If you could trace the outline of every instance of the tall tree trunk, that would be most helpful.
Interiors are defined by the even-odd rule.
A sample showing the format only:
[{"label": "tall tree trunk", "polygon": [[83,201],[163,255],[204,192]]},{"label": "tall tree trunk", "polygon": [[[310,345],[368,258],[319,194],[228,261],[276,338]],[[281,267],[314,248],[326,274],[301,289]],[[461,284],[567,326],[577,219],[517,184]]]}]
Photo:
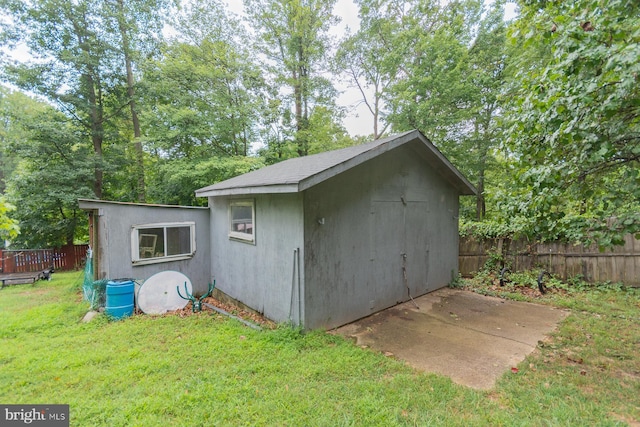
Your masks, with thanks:
[{"label": "tall tree trunk", "polygon": [[144,154],[141,139],[141,134],[140,125],[135,102],[135,83],[132,66],[128,33],[125,18],[123,0],[117,0],[118,10],[118,23],[122,41],[122,48],[125,61],[127,85],[127,95],[129,102],[134,135],[134,148],[136,159],[136,171],[135,175],[137,180],[137,197],[139,202],[145,202],[145,184],[144,161]]},{"label": "tall tree trunk", "polygon": [[304,65],[306,61],[304,49],[301,40],[298,46],[296,70],[293,72],[294,80],[295,112],[297,136],[296,137],[298,156],[306,156],[308,153],[308,136],[305,131],[309,129],[306,96],[306,85],[307,73]]},{"label": "tall tree trunk", "polygon": [[102,148],[104,131],[103,128],[103,114],[101,101],[99,93],[96,93],[96,86],[93,77],[88,73],[83,76],[87,86],[87,90],[90,112],[90,128],[94,154],[95,158],[94,171],[94,191],[96,198],[102,199],[103,179],[104,172],[102,163],[103,159],[103,152]]},{"label": "tall tree trunk", "polygon": [[[101,81],[93,66],[85,64],[86,69],[83,73],[81,79],[84,83],[89,106],[89,114],[90,122],[89,126],[93,148],[94,156],[94,192],[97,199],[102,199],[103,190],[103,180],[104,176],[103,165],[103,152],[102,147],[104,135],[103,122],[103,115],[102,95],[100,87]],[[79,47],[83,50],[87,57],[91,57],[90,45],[84,36],[84,25],[74,20],[72,20]]]},{"label": "tall tree trunk", "polygon": [[301,79],[298,73],[294,71],[293,75],[294,83],[295,115],[296,125],[296,135],[297,151],[299,156],[303,156],[306,155],[305,149],[305,145],[303,140],[301,131],[305,130],[304,129],[303,124],[303,105],[302,94]]},{"label": "tall tree trunk", "polygon": [[476,120],[475,125],[475,136],[478,149],[479,158],[477,191],[476,202],[476,219],[481,220],[485,217],[486,213],[485,188],[485,174],[488,151],[487,143],[483,139],[487,137],[487,131],[485,126],[485,131],[481,136],[479,130],[479,124]]},{"label": "tall tree trunk", "polygon": [[380,136],[378,132],[378,120],[379,112],[378,99],[376,98],[374,102],[375,108],[373,112],[373,131],[374,129],[373,135],[375,140],[379,139]]}]

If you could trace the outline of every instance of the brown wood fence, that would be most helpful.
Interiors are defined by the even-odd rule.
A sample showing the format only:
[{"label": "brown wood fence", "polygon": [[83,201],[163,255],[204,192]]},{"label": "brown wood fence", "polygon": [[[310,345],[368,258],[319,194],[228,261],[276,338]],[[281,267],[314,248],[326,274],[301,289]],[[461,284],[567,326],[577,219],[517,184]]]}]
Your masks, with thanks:
[{"label": "brown wood fence", "polygon": [[468,276],[482,269],[487,261],[495,254],[501,254],[511,271],[522,271],[534,268],[542,268],[564,280],[578,276],[589,282],[621,282],[629,286],[640,286],[640,240],[635,239],[633,235],[626,235],[625,244],[601,253],[596,245],[590,247],[561,243],[535,243],[524,240],[494,239],[488,239],[481,241],[468,237],[460,238],[459,266],[462,276]]},{"label": "brown wood fence", "polygon": [[83,268],[86,256],[88,245],[68,245],[57,249],[19,250],[0,250],[1,265],[2,273],[5,274],[41,271],[52,267],[57,271],[74,270]]}]

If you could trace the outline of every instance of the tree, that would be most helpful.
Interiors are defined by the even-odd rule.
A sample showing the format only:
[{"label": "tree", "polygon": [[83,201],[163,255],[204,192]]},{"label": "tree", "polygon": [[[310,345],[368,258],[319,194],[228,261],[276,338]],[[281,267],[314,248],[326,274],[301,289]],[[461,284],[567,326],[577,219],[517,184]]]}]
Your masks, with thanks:
[{"label": "tree", "polygon": [[[36,101],[15,91],[0,99],[2,122],[10,125],[4,127],[0,148],[3,154],[10,152],[16,160],[16,165],[7,179],[6,200],[17,208],[9,214],[13,219],[19,221],[21,234],[17,236],[9,229],[14,245],[33,248],[58,246],[72,243],[85,222],[85,215],[77,208],[77,198],[92,196],[91,179],[93,173],[89,149],[84,142],[86,138],[84,130],[48,104]],[[13,223],[3,220],[5,206],[0,209],[0,229]],[[0,207],[5,202],[2,197]]]},{"label": "tree", "polygon": [[504,87],[505,81],[504,71],[507,59],[506,52],[506,25],[504,21],[504,11],[500,2],[495,2],[480,22],[476,37],[468,52],[468,70],[465,82],[470,86],[470,101],[465,120],[472,131],[461,136],[461,145],[466,152],[467,159],[464,163],[470,168],[470,176],[475,179],[477,193],[475,207],[475,220],[482,220],[487,213],[486,195],[487,191],[487,171],[493,167],[497,167],[494,156],[494,152],[500,145],[501,130],[499,120],[501,116],[500,95]]},{"label": "tree", "polygon": [[109,87],[115,84],[113,75],[109,71],[114,68],[106,65],[114,56],[114,49],[100,40],[100,23],[92,13],[98,8],[98,4],[88,0],[69,2],[57,0],[47,0],[36,2],[27,2],[12,0],[2,0],[0,5],[4,13],[10,16],[10,21],[3,26],[2,39],[10,43],[26,43],[33,58],[30,62],[4,63],[4,78],[23,89],[40,95],[56,103],[85,127],[92,143],[94,158],[94,192],[96,197],[101,198],[104,177],[103,150],[106,93]]},{"label": "tree", "polygon": [[317,106],[313,111],[309,119],[310,128],[309,135],[305,137],[309,142],[308,154],[313,154],[354,145],[354,142],[340,122],[340,117],[336,117],[332,109],[321,106]]},{"label": "tree", "polygon": [[20,230],[19,226],[18,221],[10,217],[9,214],[10,212],[15,210],[15,206],[14,206],[6,201],[4,196],[0,196],[0,238],[3,242],[1,245],[4,247],[4,241],[9,241],[14,239],[20,234]]},{"label": "tree", "polygon": [[259,69],[252,61],[251,54],[241,41],[247,38],[238,22],[225,16],[222,6],[216,0],[205,4],[193,5],[181,15],[175,26],[181,37],[175,39],[163,47],[161,57],[145,68],[145,97],[148,103],[153,106],[145,117],[152,124],[149,136],[151,147],[166,156],[196,158],[212,156],[245,156],[249,154],[252,142],[257,139],[259,122],[263,108],[264,83]]},{"label": "tree", "polygon": [[396,131],[411,129],[418,129],[436,141],[447,155],[452,155],[457,142],[457,136],[466,130],[465,119],[470,97],[471,85],[467,84],[468,66],[468,46],[473,43],[475,25],[480,19],[480,1],[453,1],[443,6],[437,1],[417,0],[410,2],[406,2],[404,14],[397,18],[400,22],[400,30],[394,35],[393,44],[396,48],[392,54],[391,60],[395,61],[400,69],[397,80],[390,89],[388,99],[392,112],[387,116]]},{"label": "tree", "polygon": [[207,198],[196,198],[194,190],[208,186],[213,183],[228,179],[264,166],[262,159],[258,157],[245,157],[241,156],[225,157],[214,156],[208,159],[176,159],[172,161],[160,162],[156,165],[157,175],[154,179],[162,183],[150,186],[149,196],[153,200],[168,204],[199,206],[207,206]]},{"label": "tree", "polygon": [[[321,75],[325,64],[325,57],[329,51],[328,29],[337,20],[332,13],[336,0],[244,0],[245,9],[252,25],[260,38],[257,47],[266,60],[275,87],[283,86],[288,89],[288,93],[283,90],[275,94],[280,97],[292,101],[285,104],[285,108],[292,107],[293,136],[297,153],[300,157],[309,153],[310,118],[316,105],[332,108],[335,97],[335,91],[329,81]],[[285,113],[281,125],[287,126],[290,121]]]},{"label": "tree", "polygon": [[26,116],[34,108],[30,99],[20,92],[12,91],[4,86],[0,85],[0,193],[4,193],[6,189],[6,183],[16,168],[19,160],[14,151],[9,148],[9,140],[18,140],[24,137],[22,127],[15,123],[14,117]]},{"label": "tree", "polygon": [[[417,43],[431,36],[439,17],[441,9],[438,2],[418,0],[405,1],[389,0],[358,0],[361,22],[358,32],[344,40],[338,52],[337,58],[338,66],[348,74],[351,82],[356,85],[362,95],[362,99],[372,115],[374,123],[373,138],[379,138],[391,124],[399,125],[398,107],[394,105],[403,89],[396,89],[413,76],[410,63],[423,54],[417,50]],[[384,119],[385,124],[382,130],[378,129],[380,119]],[[417,128],[409,124],[408,128]],[[374,93],[367,93],[367,88]]]},{"label": "tree", "polygon": [[146,144],[154,155],[152,168],[148,176],[150,200],[166,203],[197,204],[204,202],[193,197],[196,189],[249,170],[263,163],[260,159],[250,158],[254,143],[260,139],[260,125],[265,109],[264,97],[267,90],[259,69],[252,58],[246,42],[248,37],[238,21],[228,16],[220,2],[213,0],[206,2],[192,3],[177,16],[173,26],[177,34],[163,46],[159,58],[146,64],[140,92],[146,104],[154,106],[144,112],[143,119],[150,124]]},{"label": "tree", "polygon": [[361,100],[371,114],[373,123],[372,134],[374,139],[380,138],[384,133],[389,125],[385,121],[387,113],[385,107],[384,100],[398,70],[394,65],[389,66],[382,52],[388,51],[389,47],[385,45],[384,22],[375,21],[369,26],[365,26],[367,21],[363,21],[358,32],[342,41],[336,56],[336,68],[346,74],[352,86],[356,87],[362,96]]},{"label": "tree", "polygon": [[521,15],[514,25],[511,37],[514,51],[513,80],[507,108],[509,112],[509,148],[519,167],[517,174],[520,198],[511,207],[512,214],[537,218],[529,232],[547,239],[559,237],[582,242],[597,241],[604,246],[620,242],[624,232],[640,232],[640,76],[640,30],[640,6],[635,2],[619,0],[604,2],[596,0],[584,0],[575,2],[521,2]]},{"label": "tree", "polygon": [[[492,166],[493,151],[499,142],[497,118],[500,112],[498,97],[502,87],[505,58],[505,31],[504,14],[501,2],[495,2],[491,8],[483,10],[481,1],[454,1],[445,3],[426,0],[401,1],[381,0],[360,0],[361,31],[344,44],[345,51],[340,50],[354,76],[359,75],[363,82],[373,85],[375,93],[369,106],[374,118],[379,115],[381,102],[387,105],[386,122],[396,131],[418,129],[433,140],[442,152],[476,184],[478,191],[473,216],[481,220],[486,213],[485,189],[487,181],[487,169]],[[352,43],[365,47],[365,52],[355,55],[351,48]],[[463,214],[470,216],[471,209],[464,209]],[[372,53],[365,53],[368,48],[373,48]]]},{"label": "tree", "polygon": [[[127,106],[130,111],[133,124],[133,138],[136,149],[136,175],[138,182],[138,200],[144,195],[143,180],[142,148],[139,143],[141,131],[137,122],[137,109],[135,101],[134,62],[142,50],[143,41],[153,40],[162,27],[163,8],[166,3],[162,0],[116,0],[112,1],[82,0],[71,2],[59,0],[25,1],[17,0],[0,0],[0,8],[7,17],[2,24],[1,40],[11,47],[20,43],[27,46],[31,60],[13,61],[6,58],[2,61],[2,78],[24,90],[38,95],[48,100],[84,128],[92,148],[94,169],[93,185],[95,197],[102,198],[104,189],[111,187],[105,181],[105,170],[112,170],[109,163],[123,164],[117,156],[125,152],[119,146],[132,139],[115,126]],[[114,175],[106,175],[107,181],[113,179]]]},{"label": "tree", "polygon": [[164,16],[170,10],[166,0],[115,0],[103,2],[104,15],[113,18],[107,23],[117,24],[117,28],[110,28],[112,34],[119,34],[120,38],[118,42],[125,68],[126,78],[126,100],[129,106],[133,136],[133,143],[135,155],[134,175],[136,179],[137,200],[141,202],[145,202],[145,178],[144,151],[142,143],[142,134],[136,95],[136,78],[134,74],[134,67],[146,53],[148,55],[154,50],[158,40],[161,36],[164,23]]}]

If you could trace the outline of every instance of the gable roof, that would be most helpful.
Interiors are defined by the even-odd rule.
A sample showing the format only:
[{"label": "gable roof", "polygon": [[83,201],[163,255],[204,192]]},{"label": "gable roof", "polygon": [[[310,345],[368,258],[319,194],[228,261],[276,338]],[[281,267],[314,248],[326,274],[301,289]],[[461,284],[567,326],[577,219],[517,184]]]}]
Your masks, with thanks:
[{"label": "gable roof", "polygon": [[418,142],[420,146],[424,146],[424,155],[430,166],[436,170],[463,195],[476,195],[476,189],[444,156],[424,135],[416,130],[407,132],[359,145],[312,155],[290,159],[196,190],[196,196],[200,197],[251,194],[278,193],[291,193],[300,192],[395,148],[411,142]]}]

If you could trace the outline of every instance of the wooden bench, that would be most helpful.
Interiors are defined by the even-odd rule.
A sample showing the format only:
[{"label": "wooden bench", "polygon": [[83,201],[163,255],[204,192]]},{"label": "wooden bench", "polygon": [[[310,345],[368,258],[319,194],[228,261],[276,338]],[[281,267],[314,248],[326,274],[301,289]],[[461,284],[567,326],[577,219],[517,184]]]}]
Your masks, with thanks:
[{"label": "wooden bench", "polygon": [[45,270],[34,272],[15,273],[5,274],[0,274],[0,289],[2,289],[5,285],[34,283],[38,280],[50,280],[55,269],[51,268]]}]

